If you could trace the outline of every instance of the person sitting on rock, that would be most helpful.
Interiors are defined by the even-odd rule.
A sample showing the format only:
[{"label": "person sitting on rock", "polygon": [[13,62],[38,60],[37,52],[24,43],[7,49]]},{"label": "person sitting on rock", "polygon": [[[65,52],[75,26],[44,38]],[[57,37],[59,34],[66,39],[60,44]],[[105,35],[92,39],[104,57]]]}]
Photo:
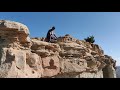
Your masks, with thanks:
[{"label": "person sitting on rock", "polygon": [[57,40],[57,38],[54,32],[55,28],[54,26],[47,32],[46,41],[49,42],[53,42]]}]

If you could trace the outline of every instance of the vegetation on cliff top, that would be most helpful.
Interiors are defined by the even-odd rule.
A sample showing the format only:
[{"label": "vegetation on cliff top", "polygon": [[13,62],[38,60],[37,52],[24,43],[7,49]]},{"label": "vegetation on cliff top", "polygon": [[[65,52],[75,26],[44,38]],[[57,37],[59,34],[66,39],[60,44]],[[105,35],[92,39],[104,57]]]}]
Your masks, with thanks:
[{"label": "vegetation on cliff top", "polygon": [[94,36],[90,36],[84,39],[86,42],[93,43],[95,42]]}]

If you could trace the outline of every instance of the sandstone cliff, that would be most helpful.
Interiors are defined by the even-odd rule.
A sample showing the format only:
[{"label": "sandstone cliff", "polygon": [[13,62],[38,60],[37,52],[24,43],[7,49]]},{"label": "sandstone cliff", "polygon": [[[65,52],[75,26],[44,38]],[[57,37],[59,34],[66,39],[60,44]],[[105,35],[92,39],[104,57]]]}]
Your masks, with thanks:
[{"label": "sandstone cliff", "polygon": [[20,23],[7,20],[0,20],[0,78],[116,78],[115,67],[115,60],[111,59],[113,58],[107,55],[104,55],[104,51],[101,48],[101,47],[96,44],[92,44],[84,41],[85,40],[78,40],[74,38],[69,35],[68,34],[62,37],[59,37],[56,43],[49,43],[44,41],[44,38],[30,38],[29,35],[29,31],[28,27]]}]

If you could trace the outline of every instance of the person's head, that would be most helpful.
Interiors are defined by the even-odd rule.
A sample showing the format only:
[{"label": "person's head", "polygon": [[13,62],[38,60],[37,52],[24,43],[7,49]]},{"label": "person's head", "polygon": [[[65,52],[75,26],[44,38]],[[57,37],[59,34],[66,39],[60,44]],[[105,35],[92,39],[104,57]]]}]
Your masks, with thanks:
[{"label": "person's head", "polygon": [[55,30],[55,27],[53,25],[52,30]]}]

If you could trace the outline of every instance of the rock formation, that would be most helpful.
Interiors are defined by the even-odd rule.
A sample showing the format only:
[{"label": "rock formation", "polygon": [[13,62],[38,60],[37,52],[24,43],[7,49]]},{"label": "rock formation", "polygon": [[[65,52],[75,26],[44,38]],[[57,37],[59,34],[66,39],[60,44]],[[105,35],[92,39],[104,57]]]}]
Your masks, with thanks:
[{"label": "rock formation", "polygon": [[116,71],[116,77],[119,78],[120,78],[120,66],[117,66]]},{"label": "rock formation", "polygon": [[44,38],[30,38],[29,35],[29,29],[24,25],[20,23],[7,20],[0,20],[0,78],[116,78],[115,68],[116,68],[115,64],[115,60],[111,59],[113,58],[107,55],[104,55],[104,51],[101,48],[101,47],[96,44],[92,44],[84,41],[85,40],[78,40],[74,38],[68,34],[62,37],[59,37],[56,43],[49,43],[44,41]]}]

